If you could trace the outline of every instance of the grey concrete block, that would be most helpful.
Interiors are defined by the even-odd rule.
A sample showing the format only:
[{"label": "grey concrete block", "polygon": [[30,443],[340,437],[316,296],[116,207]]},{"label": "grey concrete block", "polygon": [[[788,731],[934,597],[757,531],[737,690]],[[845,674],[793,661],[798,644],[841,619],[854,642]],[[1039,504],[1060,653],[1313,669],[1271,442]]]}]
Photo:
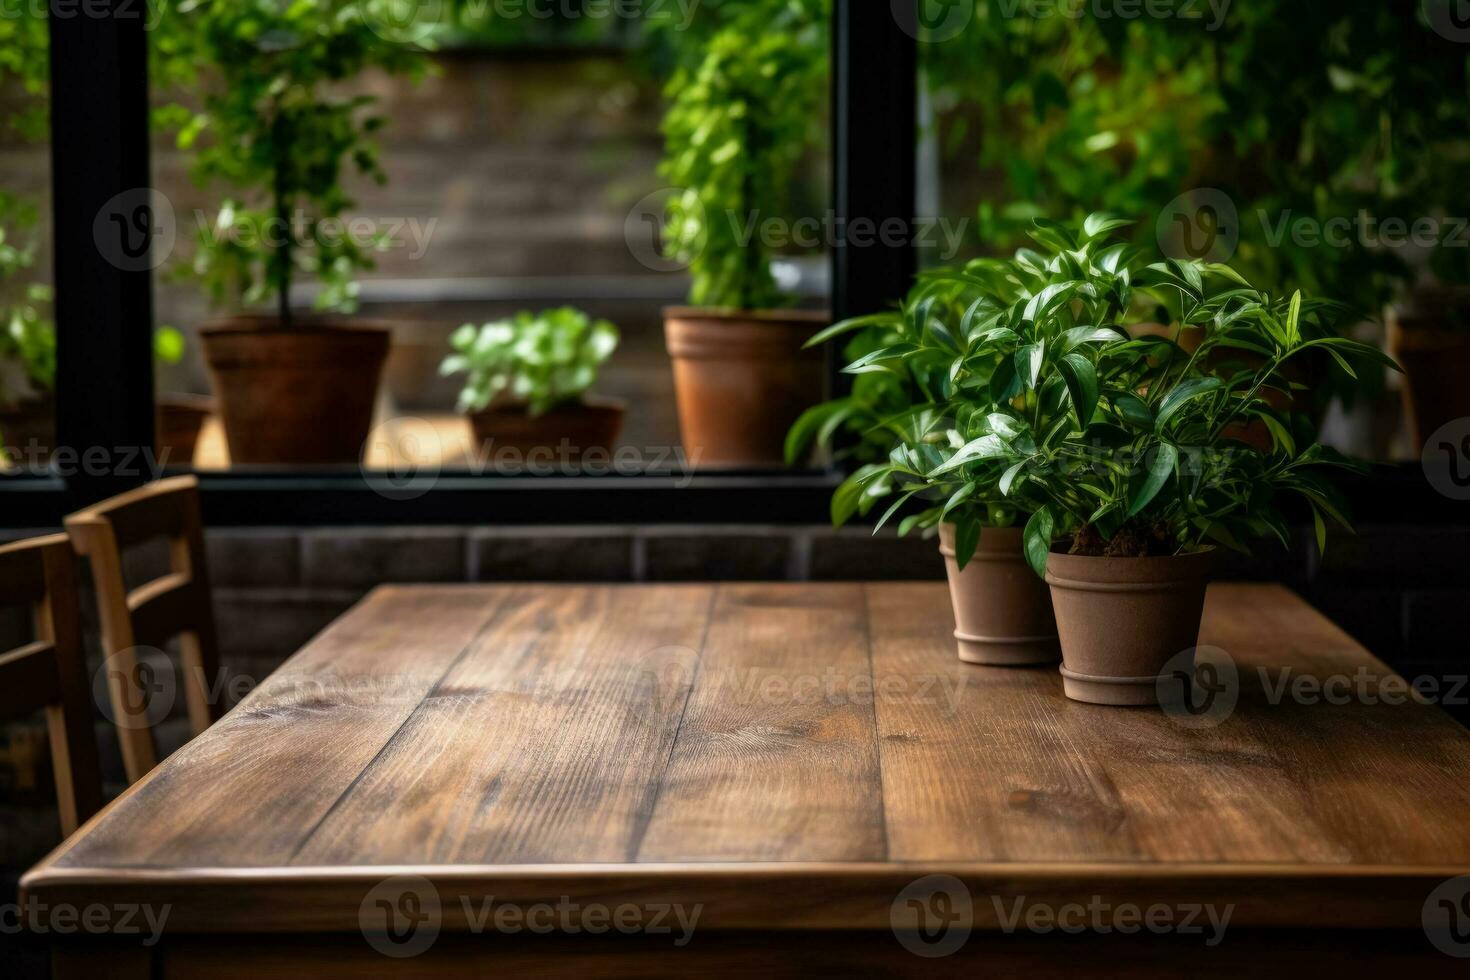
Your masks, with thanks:
[{"label": "grey concrete block", "polygon": [[583,527],[548,528],[523,527],[477,530],[470,534],[470,578],[476,582],[630,582],[634,580],[634,532],[629,528]]},{"label": "grey concrete block", "polygon": [[355,590],[302,590],[216,589],[215,594],[215,611],[221,658],[227,673],[243,673],[256,680],[262,679],[361,598]]},{"label": "grey concrete block", "polygon": [[311,588],[356,588],[364,591],[384,583],[463,582],[467,576],[465,530],[452,528],[332,528],[304,532],[301,541],[302,583]]},{"label": "grey concrete block", "polygon": [[700,528],[673,528],[647,531],[640,536],[638,544],[642,551],[644,577],[649,581],[780,581],[804,577],[805,569],[795,568],[799,554],[794,546],[794,539],[799,529],[754,528],[748,529]]},{"label": "grey concrete block", "polygon": [[208,532],[206,539],[207,554],[211,583],[216,587],[261,587],[282,588],[297,584],[300,580],[300,533],[287,529],[223,529]]},{"label": "grey concrete block", "polygon": [[916,534],[901,538],[886,529],[875,536],[864,528],[845,528],[840,530],[816,529],[811,533],[810,579],[824,581],[919,581],[944,580],[946,576],[944,562],[938,551],[937,539],[926,539]]}]

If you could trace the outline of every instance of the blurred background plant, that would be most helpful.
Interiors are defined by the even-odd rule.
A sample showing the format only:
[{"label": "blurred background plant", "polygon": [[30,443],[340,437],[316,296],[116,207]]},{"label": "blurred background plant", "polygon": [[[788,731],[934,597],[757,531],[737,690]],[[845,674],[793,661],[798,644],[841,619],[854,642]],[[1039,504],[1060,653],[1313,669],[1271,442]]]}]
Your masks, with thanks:
[{"label": "blurred background plant", "polygon": [[453,353],[440,365],[443,375],[466,374],[466,381],[459,399],[459,411],[469,414],[504,405],[523,406],[533,418],[579,398],[595,384],[600,368],[618,347],[619,330],[608,320],[595,320],[583,311],[564,307],[536,313],[524,310],[510,319],[479,325],[465,324],[449,339]]},{"label": "blurred background plant", "polygon": [[193,151],[193,176],[200,183],[223,183],[237,195],[221,200],[213,221],[200,227],[193,269],[218,307],[239,308],[274,301],[281,324],[292,323],[289,294],[293,282],[300,274],[320,281],[317,310],[349,313],[356,309],[356,272],[373,267],[371,252],[385,244],[379,237],[367,242],[327,229],[354,204],[343,182],[349,168],[360,176],[385,182],[373,136],[386,121],[368,111],[376,99],[364,94],[339,95],[332,89],[371,68],[415,77],[428,67],[419,47],[392,39],[371,17],[370,5],[353,0],[282,4],[272,0],[185,0],[158,21],[169,25],[168,50],[175,56],[210,67],[209,88],[199,113],[176,104],[158,110],[156,122],[177,132],[178,146]]}]

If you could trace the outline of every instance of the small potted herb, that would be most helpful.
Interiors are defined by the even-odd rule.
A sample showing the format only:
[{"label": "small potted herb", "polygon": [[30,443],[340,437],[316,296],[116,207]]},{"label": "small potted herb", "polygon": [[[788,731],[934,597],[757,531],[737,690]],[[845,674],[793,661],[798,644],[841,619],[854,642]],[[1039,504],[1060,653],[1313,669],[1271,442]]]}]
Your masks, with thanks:
[{"label": "small potted herb", "polygon": [[[341,217],[352,204],[342,183],[345,169],[382,181],[373,135],[384,121],[367,113],[372,97],[338,95],[335,89],[369,69],[415,74],[424,65],[420,52],[386,39],[365,21],[361,4],[347,0],[282,5],[203,0],[178,13],[189,20],[178,36],[210,70],[214,84],[199,115],[180,119],[179,146],[195,149],[194,176],[202,182],[218,181],[236,188],[238,197],[224,201],[211,228],[202,229],[194,267],[215,304],[238,313],[203,328],[200,335],[234,464],[357,463],[369,431],[391,331],[383,325],[323,316],[356,311],[355,272],[372,266],[371,252],[384,244],[347,236]],[[321,282],[314,315],[300,316],[289,303],[293,283],[302,276]]]},{"label": "small potted herb", "polygon": [[[840,517],[868,499],[901,492],[888,517],[914,496],[931,506],[905,518],[900,530],[932,526],[975,505],[1029,514],[1019,540],[1027,561],[1050,587],[1061,643],[1066,693],[1074,699],[1104,704],[1145,704],[1157,701],[1157,678],[1167,660],[1195,645],[1215,544],[1239,548],[1260,537],[1288,538],[1280,500],[1289,493],[1306,500],[1323,546],[1328,520],[1346,525],[1344,503],[1326,474],[1355,464],[1320,446],[1304,444],[1311,423],[1272,406],[1268,392],[1289,389],[1284,370],[1295,357],[1322,349],[1350,373],[1354,359],[1392,364],[1375,348],[1323,333],[1336,311],[1332,304],[1271,298],[1222,265],[1170,261],[1141,267],[1136,249],[1106,241],[1119,220],[1094,214],[1078,229],[1041,221],[1033,234],[1049,254],[1023,249],[1010,263],[973,263],[960,275],[982,294],[959,320],[926,321],[906,342],[876,352],[854,368],[946,360],[948,369],[888,464],[861,468],[839,489],[834,507]],[[1128,337],[1137,306],[1151,311],[1161,306],[1170,314],[1173,337]],[[960,518],[955,546],[957,562],[978,550],[989,531],[979,514]],[[1231,436],[1252,420],[1261,422],[1273,440],[1266,450]],[[1186,330],[1201,331],[1199,345],[1187,352],[1176,340]],[[1251,367],[1215,354],[1232,351],[1252,356]]]},{"label": "small potted herb", "polygon": [[805,408],[822,397],[822,353],[802,348],[808,337],[828,320],[824,313],[791,310],[771,271],[772,247],[761,239],[764,225],[785,215],[788,188],[808,143],[823,86],[825,39],[817,22],[782,23],[792,7],[755,33],[736,25],[718,31],[707,43],[701,61],[677,71],[666,89],[672,101],[663,124],[667,153],[660,173],[682,190],[668,203],[664,248],[671,257],[688,264],[691,277],[690,307],[666,310],[666,340],[673,363],[681,432],[686,448],[709,466],[780,466],[785,433]]},{"label": "small potted herb", "polygon": [[619,344],[619,332],[608,320],[594,320],[581,310],[564,307],[539,313],[521,312],[509,320],[460,327],[449,339],[454,352],[441,364],[442,375],[464,374],[467,380],[459,398],[459,410],[467,414],[481,447],[514,449],[525,462],[535,452],[564,453],[574,461],[593,449],[610,453],[620,434],[625,413],[623,401],[587,395],[600,369]]}]

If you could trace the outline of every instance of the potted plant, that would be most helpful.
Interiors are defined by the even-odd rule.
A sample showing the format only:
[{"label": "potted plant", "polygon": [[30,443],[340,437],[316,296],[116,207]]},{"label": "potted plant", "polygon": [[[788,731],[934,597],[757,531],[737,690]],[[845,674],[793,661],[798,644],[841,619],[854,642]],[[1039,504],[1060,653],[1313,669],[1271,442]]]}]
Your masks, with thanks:
[{"label": "potted plant", "polygon": [[803,344],[829,318],[822,312],[791,310],[771,271],[772,246],[761,238],[766,221],[785,215],[786,194],[816,119],[826,45],[818,22],[782,23],[780,12],[757,33],[736,25],[719,30],[707,43],[701,60],[674,73],[666,91],[672,101],[663,124],[667,152],[660,174],[681,189],[668,204],[664,233],[666,254],[688,265],[691,278],[690,306],[665,312],[667,346],[672,359],[682,439],[688,451],[710,466],[780,466],[785,435],[802,410],[822,396],[824,357]]},{"label": "potted plant", "polygon": [[[365,20],[361,4],[347,0],[286,4],[204,0],[177,14],[191,20],[183,35],[210,68],[217,86],[205,96],[205,111],[181,124],[179,144],[197,150],[193,168],[197,181],[220,181],[236,188],[240,198],[224,200],[212,225],[202,229],[193,271],[205,282],[214,305],[235,308],[236,314],[202,328],[201,337],[233,463],[348,463],[358,461],[370,428],[380,373],[389,348],[390,330],[383,325],[325,316],[356,311],[355,272],[372,266],[370,252],[385,245],[381,238],[363,242],[346,233],[341,217],[352,204],[342,183],[348,164],[359,174],[384,181],[372,136],[384,121],[366,113],[372,97],[339,94],[340,86],[370,68],[414,74],[424,64],[418,51],[386,39]],[[298,276],[314,277],[321,285],[313,315],[301,316],[291,306],[291,288]],[[251,309],[265,303],[272,312]]]},{"label": "potted plant", "polygon": [[621,431],[626,407],[622,401],[588,395],[600,368],[618,346],[619,334],[612,322],[593,319],[581,310],[567,307],[536,313],[522,311],[509,320],[460,327],[449,339],[454,352],[441,364],[442,375],[465,374],[466,380],[458,401],[460,411],[467,414],[479,445],[514,449],[522,460],[532,460],[533,452],[563,453],[574,461],[593,449],[610,453]]},{"label": "potted plant", "polygon": [[[1301,438],[1311,423],[1274,408],[1265,394],[1283,387],[1287,364],[1307,351],[1324,350],[1348,372],[1356,359],[1392,365],[1377,348],[1322,333],[1337,311],[1330,303],[1272,299],[1224,265],[1170,261],[1140,267],[1137,250],[1106,240],[1120,220],[1093,214],[1079,229],[1040,221],[1034,233],[1048,254],[1024,249],[1008,264],[972,263],[962,274],[982,293],[959,322],[928,321],[905,342],[877,352],[850,369],[944,357],[948,365],[932,406],[918,413],[913,431],[885,465],[860,468],[839,490],[833,504],[839,518],[872,498],[902,493],[885,517],[916,496],[930,507],[905,518],[899,532],[932,525],[975,505],[1029,514],[1019,538],[1027,561],[1049,584],[1060,637],[1066,693],[1072,698],[1101,704],[1145,704],[1157,701],[1157,676],[1169,659],[1195,645],[1214,544],[1236,547],[1266,535],[1288,541],[1280,499],[1289,492],[1306,499],[1323,546],[1327,520],[1346,525],[1345,506],[1325,472],[1355,464]],[[1174,336],[1129,337],[1130,321],[1163,305]],[[958,523],[957,562],[990,532],[977,515]],[[1258,419],[1274,441],[1267,451],[1230,435]],[[1261,359],[1254,368],[1209,355],[1219,351],[1241,351]],[[1188,329],[1203,334],[1192,353],[1176,341]],[[1135,303],[1135,290],[1153,302]]]}]

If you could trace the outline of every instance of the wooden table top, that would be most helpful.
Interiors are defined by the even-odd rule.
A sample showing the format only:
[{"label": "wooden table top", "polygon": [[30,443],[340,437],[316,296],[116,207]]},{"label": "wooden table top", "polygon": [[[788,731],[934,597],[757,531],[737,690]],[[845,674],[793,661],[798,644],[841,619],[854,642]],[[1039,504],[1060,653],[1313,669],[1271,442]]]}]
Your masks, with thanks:
[{"label": "wooden table top", "polygon": [[567,894],[701,901],[704,927],[888,927],[892,897],[916,876],[945,871],[986,892],[1232,901],[1236,923],[1417,926],[1425,896],[1443,880],[1470,871],[1470,735],[1437,708],[1420,704],[1271,702],[1280,677],[1393,676],[1378,660],[1290,592],[1275,586],[1219,585],[1211,589],[1201,641],[1229,651],[1242,675],[1239,705],[1218,727],[1189,727],[1159,710],[1105,708],[1066,701],[1056,670],[967,666],[956,660],[947,592],[942,584],[754,584],[748,585],[383,587],[299,652],[213,728],[160,765],[28,875],[23,890],[45,901],[171,901],[170,931],[355,929],[364,893],[387,874],[420,874],[441,888],[533,901]]}]

